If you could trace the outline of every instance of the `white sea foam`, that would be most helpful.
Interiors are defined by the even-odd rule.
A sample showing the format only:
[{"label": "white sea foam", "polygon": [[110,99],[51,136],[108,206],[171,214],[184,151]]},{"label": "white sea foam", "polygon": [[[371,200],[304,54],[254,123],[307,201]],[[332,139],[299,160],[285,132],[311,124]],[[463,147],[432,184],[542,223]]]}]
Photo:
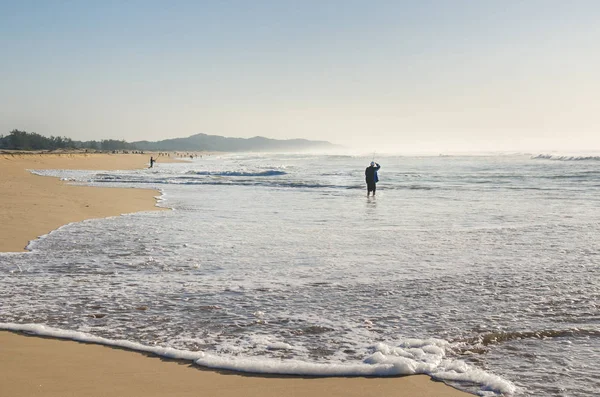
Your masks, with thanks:
[{"label": "white sea foam", "polygon": [[38,324],[22,324],[0,323],[0,329],[25,333],[42,336],[47,336],[62,339],[88,343],[92,343],[109,346],[118,347],[140,352],[149,353],[168,358],[194,361],[202,357],[203,353],[187,351],[164,347],[158,347],[148,346],[138,343],[125,340],[111,340],[106,338],[95,336],[82,332],[76,331],[62,330]]}]

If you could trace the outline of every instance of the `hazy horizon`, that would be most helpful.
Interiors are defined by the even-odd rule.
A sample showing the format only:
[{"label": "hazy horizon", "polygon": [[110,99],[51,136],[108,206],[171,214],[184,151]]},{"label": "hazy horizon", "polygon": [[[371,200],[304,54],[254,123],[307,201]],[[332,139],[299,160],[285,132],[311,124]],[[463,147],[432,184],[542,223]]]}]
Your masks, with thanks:
[{"label": "hazy horizon", "polygon": [[81,140],[107,139],[156,141],[201,133],[231,137],[322,140],[364,151],[436,152],[529,151],[600,151],[600,112],[596,111],[600,86],[600,56],[596,48],[600,38],[600,2],[580,0],[568,3],[553,0],[481,1],[368,2],[354,1],[306,2],[275,1],[202,3],[145,1],[88,3],[48,1],[1,2],[3,12],[0,16],[0,47],[5,60],[0,66],[0,135],[15,129]]}]

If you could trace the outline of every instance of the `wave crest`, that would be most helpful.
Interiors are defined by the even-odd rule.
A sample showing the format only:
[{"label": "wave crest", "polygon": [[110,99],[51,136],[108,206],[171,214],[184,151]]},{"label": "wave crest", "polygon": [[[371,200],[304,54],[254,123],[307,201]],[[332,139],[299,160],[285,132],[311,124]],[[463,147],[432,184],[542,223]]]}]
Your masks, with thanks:
[{"label": "wave crest", "polygon": [[600,161],[600,156],[593,156],[571,155],[563,155],[541,154],[537,155],[531,156],[531,160],[532,159],[540,160],[539,159],[545,160],[566,161]]},{"label": "wave crest", "polygon": [[283,171],[275,170],[268,170],[264,171],[255,172],[235,171],[222,171],[218,172],[204,171],[189,171],[185,174],[192,175],[216,176],[243,177],[254,177],[271,176],[275,176],[286,175],[287,173]]}]

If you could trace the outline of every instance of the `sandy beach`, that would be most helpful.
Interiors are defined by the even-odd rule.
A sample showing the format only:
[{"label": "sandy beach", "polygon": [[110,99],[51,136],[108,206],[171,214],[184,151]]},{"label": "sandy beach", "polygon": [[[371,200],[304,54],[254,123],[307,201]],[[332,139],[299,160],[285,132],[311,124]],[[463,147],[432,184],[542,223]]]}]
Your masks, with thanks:
[{"label": "sandy beach", "polygon": [[[0,331],[0,396],[199,396],[362,396],[437,396],[448,397],[469,395],[423,375],[387,378],[322,378],[255,376],[204,369],[187,362],[175,361],[117,348]],[[65,224],[86,219],[113,216],[137,211],[160,210],[156,205],[157,190],[104,188],[72,186],[55,178],[35,176],[27,170],[40,169],[95,169],[102,170],[147,168],[150,155],[126,154],[0,154],[0,220],[0,252],[23,252],[28,242]],[[158,157],[158,164],[170,160],[165,157]]]}]

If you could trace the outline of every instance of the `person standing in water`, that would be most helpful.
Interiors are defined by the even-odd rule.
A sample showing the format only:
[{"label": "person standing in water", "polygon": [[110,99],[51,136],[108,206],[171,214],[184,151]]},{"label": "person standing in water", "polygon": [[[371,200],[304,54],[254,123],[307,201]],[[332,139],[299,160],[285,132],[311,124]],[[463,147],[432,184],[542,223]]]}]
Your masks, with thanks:
[{"label": "person standing in water", "polygon": [[156,161],[151,155],[150,162],[150,167],[148,168],[153,168],[154,162]]},{"label": "person standing in water", "polygon": [[376,188],[376,183],[378,182],[378,178],[377,171],[381,168],[380,165],[374,162],[371,162],[370,166],[366,168],[365,173],[366,182],[367,186],[367,198],[372,191],[374,197],[375,196]]}]

